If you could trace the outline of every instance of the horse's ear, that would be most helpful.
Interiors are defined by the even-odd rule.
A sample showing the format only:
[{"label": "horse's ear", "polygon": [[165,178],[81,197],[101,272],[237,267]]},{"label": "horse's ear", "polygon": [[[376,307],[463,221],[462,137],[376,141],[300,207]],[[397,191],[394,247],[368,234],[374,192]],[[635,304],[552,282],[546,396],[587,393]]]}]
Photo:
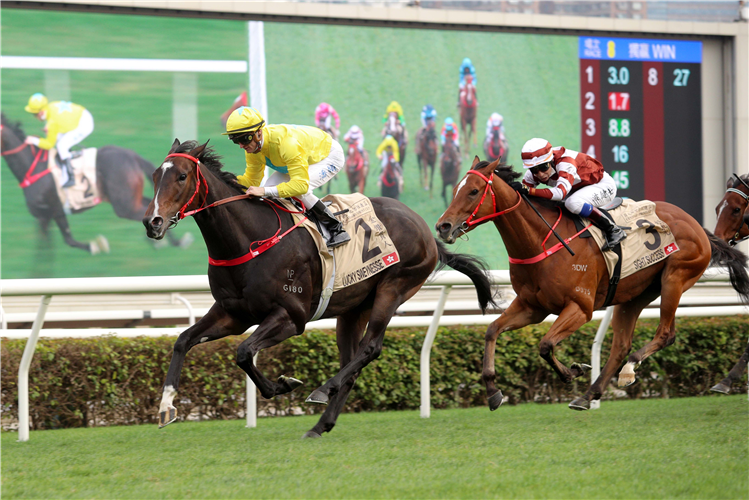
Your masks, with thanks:
[{"label": "horse's ear", "polygon": [[734,180],[734,176],[732,176],[728,178],[726,185],[726,189],[731,188],[732,188],[735,181]]},{"label": "horse's ear", "polygon": [[490,166],[493,172],[495,170],[498,168],[500,161],[500,160],[498,157],[497,159],[491,162],[490,165]]},{"label": "horse's ear", "polygon": [[204,152],[208,144],[209,140],[203,144],[198,146],[192,150],[191,150],[189,154],[194,157],[200,159],[201,156]]},{"label": "horse's ear", "polygon": [[471,168],[474,169],[476,166],[480,161],[479,157],[476,155],[474,158]]},{"label": "horse's ear", "polygon": [[176,137],[173,143],[169,152],[169,154],[172,154],[177,149],[180,144],[180,142]]}]

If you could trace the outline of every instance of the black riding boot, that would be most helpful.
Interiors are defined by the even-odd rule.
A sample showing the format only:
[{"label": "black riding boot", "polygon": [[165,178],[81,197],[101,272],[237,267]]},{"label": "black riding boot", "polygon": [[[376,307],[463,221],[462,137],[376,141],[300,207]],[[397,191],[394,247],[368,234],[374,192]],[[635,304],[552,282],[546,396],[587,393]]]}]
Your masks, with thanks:
[{"label": "black riding boot", "polygon": [[622,228],[615,224],[606,216],[596,208],[593,208],[591,214],[587,217],[593,224],[604,232],[606,242],[602,248],[604,251],[612,249],[627,237],[626,233]]},{"label": "black riding boot", "polygon": [[317,220],[323,226],[327,229],[330,234],[327,244],[328,247],[335,247],[347,242],[351,239],[350,235],[343,229],[343,225],[338,220],[323,203],[322,201],[318,201],[309,211]]},{"label": "black riding boot", "polygon": [[68,180],[61,186],[64,188],[68,188],[74,186],[75,180],[73,169],[71,163],[71,159],[67,158],[69,159],[61,160],[60,161],[61,168],[65,169],[68,175]]}]

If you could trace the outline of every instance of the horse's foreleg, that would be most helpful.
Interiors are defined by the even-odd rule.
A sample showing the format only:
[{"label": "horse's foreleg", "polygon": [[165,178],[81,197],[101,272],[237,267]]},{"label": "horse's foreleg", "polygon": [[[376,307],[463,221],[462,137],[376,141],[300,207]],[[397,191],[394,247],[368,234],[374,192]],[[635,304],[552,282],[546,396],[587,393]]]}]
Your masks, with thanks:
[{"label": "horse's foreleg", "polygon": [[254,364],[253,359],[256,354],[262,350],[273,346],[293,336],[302,334],[304,330],[304,324],[296,324],[285,309],[279,308],[265,318],[253,334],[238,346],[236,361],[237,365],[245,371],[257,387],[264,398],[269,399],[277,395],[288,393],[303,383],[291,377],[281,376],[276,383],[268,380]]},{"label": "horse's foreleg", "polygon": [[173,404],[179,385],[181,371],[187,352],[193,347],[198,344],[215,340],[231,335],[243,334],[250,325],[238,321],[232,317],[217,304],[214,304],[205,316],[193,325],[181,333],[174,345],[172,357],[163,388],[162,398],[159,410],[159,428],[164,427],[176,419],[177,412]]},{"label": "horse's foreleg", "polygon": [[90,253],[92,252],[92,247],[90,243],[85,243],[75,240],[72,235],[67,218],[64,214],[54,218],[55,222],[60,230],[66,244],[72,247],[81,249]]},{"label": "horse's foreleg", "polygon": [[736,381],[740,379],[749,362],[749,343],[739,360],[724,379],[710,389],[711,391],[726,394],[730,393],[731,386]]},{"label": "horse's foreleg", "polygon": [[482,379],[486,387],[490,411],[496,410],[502,403],[503,397],[502,392],[495,386],[495,357],[496,341],[499,334],[541,322],[546,317],[546,313],[533,310],[524,302],[516,298],[498,319],[494,321],[489,325],[485,334],[485,349],[483,361]]},{"label": "horse's foreleg", "polygon": [[[337,320],[336,334],[340,360],[341,369],[350,363],[356,354],[362,335],[370,316],[371,310],[361,311],[355,310],[348,312]],[[317,424],[302,437],[309,438],[319,437],[325,432],[330,432],[335,425],[338,417],[342,410],[360,372],[360,371],[353,374],[348,380],[343,383],[338,392],[330,397],[329,403]]]},{"label": "horse's foreleg", "polygon": [[568,337],[589,320],[590,316],[584,312],[578,303],[571,302],[562,310],[559,316],[545,336],[541,340],[539,344],[539,352],[541,357],[546,360],[555,371],[563,382],[567,383],[576,378],[582,375],[590,368],[589,365],[585,365],[574,363],[571,369],[562,364],[554,355],[554,347],[560,342]]}]

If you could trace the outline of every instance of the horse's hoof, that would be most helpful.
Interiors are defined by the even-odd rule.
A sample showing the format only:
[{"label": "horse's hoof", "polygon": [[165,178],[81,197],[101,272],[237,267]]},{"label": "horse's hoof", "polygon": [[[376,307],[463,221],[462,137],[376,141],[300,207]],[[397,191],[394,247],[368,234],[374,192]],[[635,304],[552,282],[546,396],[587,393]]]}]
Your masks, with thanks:
[{"label": "horse's hoof", "polygon": [[713,386],[710,390],[711,392],[715,392],[723,394],[729,394],[730,392],[730,387],[721,382]]},{"label": "horse's hoof", "polygon": [[293,391],[296,388],[304,384],[300,380],[282,375],[278,378],[277,382],[280,384],[289,392]]},{"label": "horse's hoof", "polygon": [[321,438],[321,435],[312,430],[309,431],[308,431],[303,435],[302,439],[313,438]]},{"label": "horse's hoof", "polygon": [[160,412],[159,417],[159,429],[160,429],[171,423],[175,421],[177,413],[176,408],[170,407],[168,411],[164,411]]},{"label": "horse's hoof", "polygon": [[631,374],[620,374],[618,380],[618,386],[624,388],[622,387],[627,387],[635,383],[635,377],[634,373]]},{"label": "horse's hoof", "polygon": [[307,397],[306,402],[309,403],[323,404],[327,404],[329,399],[328,396],[318,389],[316,389]]},{"label": "horse's hoof", "polygon": [[576,370],[577,370],[578,374],[576,377],[582,376],[592,369],[592,366],[584,363],[573,363],[572,362],[571,369]]},{"label": "horse's hoof", "polygon": [[489,407],[491,411],[493,411],[500,407],[503,401],[503,395],[501,391],[499,391],[496,393],[488,398]]},{"label": "horse's hoof", "polygon": [[582,397],[578,397],[568,404],[568,408],[575,410],[582,411],[590,409],[590,402],[586,399]]}]

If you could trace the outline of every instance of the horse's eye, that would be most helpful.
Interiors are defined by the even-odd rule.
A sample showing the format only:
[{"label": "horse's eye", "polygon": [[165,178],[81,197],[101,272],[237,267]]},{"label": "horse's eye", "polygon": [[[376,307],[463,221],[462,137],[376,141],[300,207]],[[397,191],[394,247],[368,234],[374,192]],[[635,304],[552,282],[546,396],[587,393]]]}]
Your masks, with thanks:
[{"label": "horse's eye", "polygon": [[187,176],[187,174],[183,173],[179,176],[179,181],[182,181],[186,180]]},{"label": "horse's eye", "polygon": [[470,193],[471,196],[474,196],[478,194],[479,193],[478,189],[473,189]]},{"label": "horse's eye", "polygon": [[737,215],[741,213],[741,209],[737,207],[736,206],[733,210],[733,213]]}]

